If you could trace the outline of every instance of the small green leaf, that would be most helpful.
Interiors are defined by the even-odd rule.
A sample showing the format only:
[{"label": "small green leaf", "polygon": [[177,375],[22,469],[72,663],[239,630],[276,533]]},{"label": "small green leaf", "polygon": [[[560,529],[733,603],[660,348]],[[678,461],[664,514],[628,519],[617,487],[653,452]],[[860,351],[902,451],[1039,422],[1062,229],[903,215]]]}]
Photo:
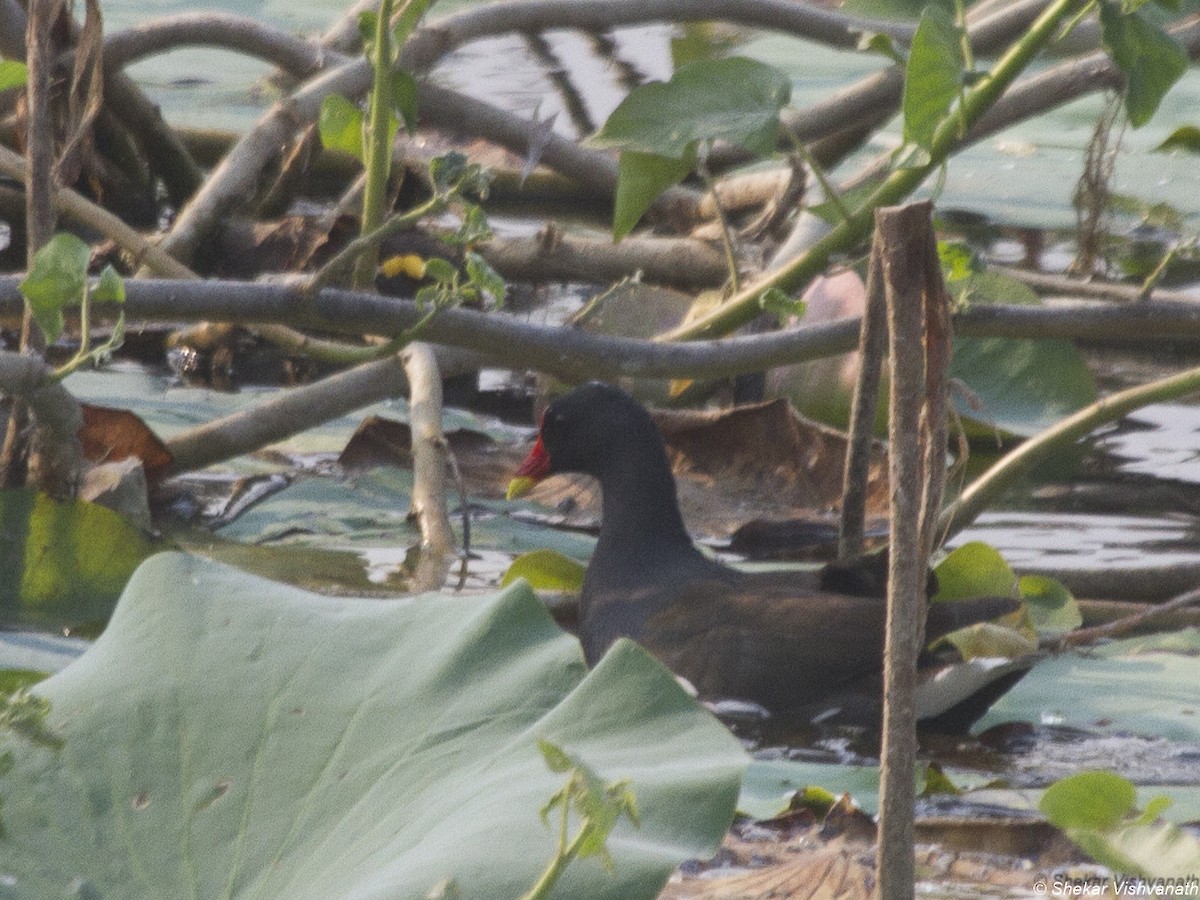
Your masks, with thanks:
[{"label": "small green leaf", "polygon": [[939,241],[937,248],[939,258],[944,276],[948,282],[956,282],[983,271],[984,265],[977,252],[963,241]]},{"label": "small green leaf", "polygon": [[776,287],[771,287],[761,293],[758,299],[760,308],[777,316],[781,322],[793,317],[800,318],[804,316],[807,307],[802,299],[791,296],[784,291]]},{"label": "small green leaf", "polygon": [[1115,773],[1104,771],[1089,771],[1067,777],[1049,786],[1038,807],[1052,824],[1063,830],[1074,829],[1105,830],[1116,828],[1133,809],[1136,801],[1136,789],[1130,781]]},{"label": "small green leaf", "polygon": [[778,139],[778,114],[790,97],[791,84],[781,71],[755,60],[737,57],[691,63],[680,69],[668,83],[654,82],[631,91],[590,141],[594,146],[661,156],[679,160],[689,155],[697,141],[727,140],[762,155],[772,153]]},{"label": "small green leaf", "polygon": [[955,549],[934,569],[939,588],[932,602],[943,602],[985,596],[1011,597],[1016,595],[1017,579],[1013,571],[998,550],[982,541],[971,541]]},{"label": "small green leaf", "polygon": [[458,270],[453,264],[443,258],[434,256],[427,259],[425,266],[425,276],[443,285],[453,284],[458,275]]},{"label": "small green leaf", "polygon": [[903,97],[904,141],[929,150],[936,129],[946,117],[963,87],[962,31],[949,10],[931,3],[923,12],[910,48]]},{"label": "small green leaf", "polygon": [[1137,825],[1149,825],[1156,821],[1162,813],[1166,811],[1172,804],[1171,798],[1161,795],[1151,799],[1147,804],[1145,808],[1132,824]]},{"label": "small green leaf", "polygon": [[1147,123],[1153,116],[1166,93],[1187,70],[1189,62],[1187,54],[1179,44],[1159,27],[1149,22],[1137,12],[1123,14],[1119,4],[1110,0],[1101,0],[1100,19],[1103,41],[1114,61],[1126,76],[1125,107],[1131,125],[1136,128]]},{"label": "small green leaf", "polygon": [[957,796],[963,794],[963,790],[954,784],[941,767],[935,763],[930,763],[924,769],[924,783],[921,788],[919,796],[926,797],[941,795]]},{"label": "small green leaf", "polygon": [[324,99],[319,115],[318,128],[322,144],[326,149],[339,150],[350,154],[361,161],[363,160],[363,113],[359,107],[341,95],[331,94]]},{"label": "small green leaf", "polygon": [[415,133],[417,122],[417,83],[415,79],[409,72],[402,70],[397,70],[392,73],[392,100],[396,113],[404,125],[407,132],[411,135]]},{"label": "small green leaf", "polygon": [[91,298],[94,302],[101,303],[109,302],[121,304],[125,302],[126,294],[124,281],[111,265],[106,265],[102,271],[98,282],[91,292]]},{"label": "small green leaf", "polygon": [[81,303],[87,280],[87,269],[91,254],[90,247],[78,237],[68,233],[56,234],[35,256],[34,262],[26,278],[21,282],[20,289],[29,304],[33,317],[45,335],[47,343],[54,343],[62,333],[64,326],[63,308]]},{"label": "small green leaf", "polygon": [[464,265],[470,283],[491,296],[493,305],[498,308],[503,306],[507,297],[507,285],[502,276],[481,256],[474,252],[468,252],[465,256]]},{"label": "small green leaf", "polygon": [[399,51],[403,46],[422,17],[428,10],[433,0],[411,0],[403,5],[400,14],[393,27],[392,37],[393,46]]},{"label": "small green leaf", "polygon": [[862,33],[857,44],[857,49],[861,52],[869,52],[881,55],[889,59],[897,65],[905,65],[905,57],[891,36],[880,32],[868,31]]},{"label": "small green leaf", "polygon": [[436,191],[446,192],[456,183],[467,176],[470,168],[469,160],[465,155],[456,151],[452,151],[432,160],[429,165],[430,178]]},{"label": "small green leaf", "polygon": [[443,242],[453,246],[469,246],[492,239],[493,234],[491,228],[481,207],[474,203],[463,202],[461,223],[454,233],[442,233],[439,237]]},{"label": "small green leaf", "polygon": [[364,56],[370,57],[377,28],[377,13],[373,10],[368,10],[359,13],[357,21],[358,27],[364,50]]},{"label": "small green leaf", "polygon": [[23,87],[26,83],[28,72],[27,66],[23,63],[10,60],[0,60],[0,91]]},{"label": "small green leaf", "polygon": [[669,187],[681,181],[692,169],[691,155],[682,160],[655,154],[625,150],[620,156],[618,181],[614,206],[613,237],[618,240],[630,232],[659,195]]},{"label": "small green leaf", "polygon": [[1183,151],[1194,154],[1200,154],[1200,128],[1192,125],[1184,125],[1172,132],[1164,141],[1154,148],[1154,152]]},{"label": "small green leaf", "polygon": [[558,773],[566,773],[573,767],[573,763],[565,752],[558,746],[549,740],[539,739],[537,745],[551,771]]},{"label": "small green leaf", "polygon": [[585,567],[578,562],[552,550],[545,549],[528,552],[515,558],[501,579],[501,586],[505,587],[523,577],[534,589],[570,592],[578,592],[582,587]]},{"label": "small green leaf", "polygon": [[1021,597],[1026,601],[1032,623],[1039,636],[1062,634],[1082,626],[1082,615],[1075,599],[1065,585],[1053,578],[1037,575],[1029,575],[1020,577],[1018,584]]}]

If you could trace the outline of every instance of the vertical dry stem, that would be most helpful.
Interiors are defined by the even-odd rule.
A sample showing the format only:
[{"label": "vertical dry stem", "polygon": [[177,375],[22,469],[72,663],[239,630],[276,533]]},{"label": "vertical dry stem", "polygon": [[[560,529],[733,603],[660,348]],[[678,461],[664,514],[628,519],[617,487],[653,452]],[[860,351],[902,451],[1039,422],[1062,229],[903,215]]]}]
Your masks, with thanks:
[{"label": "vertical dry stem", "polygon": [[843,559],[862,554],[864,543],[865,513],[869,474],[883,356],[887,345],[887,314],[882,267],[882,246],[877,242],[872,245],[866,289],[866,296],[859,343],[860,367],[851,409],[844,473],[838,556]]},{"label": "vertical dry stem", "polygon": [[420,342],[412,342],[400,353],[410,385],[410,403],[409,416],[412,445],[414,481],[412,497],[412,514],[417,519],[422,537],[419,562],[414,577],[416,590],[434,590],[441,587],[446,578],[455,543],[449,519],[446,492],[448,446],[442,430],[442,386],[436,359],[430,345]]},{"label": "vertical dry stem", "polygon": [[877,882],[883,900],[910,900],[914,895],[915,882],[913,813],[915,801],[916,729],[916,663],[924,638],[926,570],[944,476],[946,367],[949,357],[949,322],[930,218],[931,204],[926,202],[876,210],[874,240],[881,256],[891,342],[889,418],[889,450],[891,510],[887,632],[885,646],[883,739]]}]

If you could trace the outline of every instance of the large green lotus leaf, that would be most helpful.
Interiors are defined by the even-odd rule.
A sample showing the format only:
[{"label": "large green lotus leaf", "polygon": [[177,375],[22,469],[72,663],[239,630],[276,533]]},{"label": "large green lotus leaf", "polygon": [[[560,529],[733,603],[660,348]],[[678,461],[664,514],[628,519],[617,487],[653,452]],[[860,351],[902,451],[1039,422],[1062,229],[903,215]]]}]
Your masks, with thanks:
[{"label": "large green lotus leaf", "polygon": [[1104,646],[1061,654],[1038,663],[1013,689],[1000,699],[980,722],[979,729],[1007,721],[1045,722],[1107,733],[1123,732],[1190,742],[1200,741],[1200,630],[1192,628],[1173,633],[1115,641]]},{"label": "large green lotus leaf", "polygon": [[746,759],[735,739],[687,695],[661,666],[633,644],[622,641],[589,675],[576,642],[559,630],[524,584],[486,598],[431,595],[399,601],[334,599],[279,585],[181,553],[150,558],[134,575],[104,635],[78,661],[33,689],[52,703],[47,726],[63,738],[61,749],[44,748],[10,734],[0,737],[0,756],[11,751],[14,765],[0,780],[5,837],[0,862],[0,897],[56,897],[415,898],[452,876],[466,897],[516,897],[532,884],[551,856],[555,838],[538,813],[563,780],[547,769],[535,742],[548,738],[608,780],[630,778],[643,819],[640,830],[622,820],[608,842],[616,868],[608,873],[595,858],[571,863],[555,897],[653,898],[680,859],[713,852],[729,823]]}]

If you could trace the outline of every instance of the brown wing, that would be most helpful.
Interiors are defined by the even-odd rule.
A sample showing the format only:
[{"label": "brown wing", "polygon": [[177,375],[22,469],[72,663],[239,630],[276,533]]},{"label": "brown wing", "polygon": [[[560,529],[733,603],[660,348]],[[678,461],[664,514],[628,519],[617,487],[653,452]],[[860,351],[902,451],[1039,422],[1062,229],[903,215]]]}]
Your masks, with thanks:
[{"label": "brown wing", "polygon": [[[620,600],[637,614],[626,618],[626,625],[637,624],[621,632],[636,639],[676,673],[688,679],[705,698],[745,698],[777,711],[808,705],[859,683],[882,670],[886,609],[884,599],[821,591],[806,573],[744,573],[733,579],[707,579],[678,585],[672,590],[656,589],[649,598],[624,595]],[[927,621],[928,641],[954,629],[1011,612],[1018,604],[1007,598],[984,598],[977,600],[931,605]]]},{"label": "brown wing", "polygon": [[691,681],[702,696],[747,698],[777,711],[804,705],[878,670],[881,665],[885,614],[882,600],[827,593],[775,580],[731,586],[718,582],[696,582],[679,591],[674,602],[646,620],[638,640],[675,672]]}]

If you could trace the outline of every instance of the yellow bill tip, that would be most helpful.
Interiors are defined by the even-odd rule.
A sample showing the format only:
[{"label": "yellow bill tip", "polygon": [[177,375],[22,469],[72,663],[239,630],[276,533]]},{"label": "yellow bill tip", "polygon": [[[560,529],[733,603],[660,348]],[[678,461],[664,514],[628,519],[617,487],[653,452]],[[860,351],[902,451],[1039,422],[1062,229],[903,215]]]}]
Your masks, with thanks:
[{"label": "yellow bill tip", "polygon": [[512,500],[525,495],[535,486],[538,480],[524,476],[519,476],[510,480],[507,487],[506,494],[506,500]]}]

